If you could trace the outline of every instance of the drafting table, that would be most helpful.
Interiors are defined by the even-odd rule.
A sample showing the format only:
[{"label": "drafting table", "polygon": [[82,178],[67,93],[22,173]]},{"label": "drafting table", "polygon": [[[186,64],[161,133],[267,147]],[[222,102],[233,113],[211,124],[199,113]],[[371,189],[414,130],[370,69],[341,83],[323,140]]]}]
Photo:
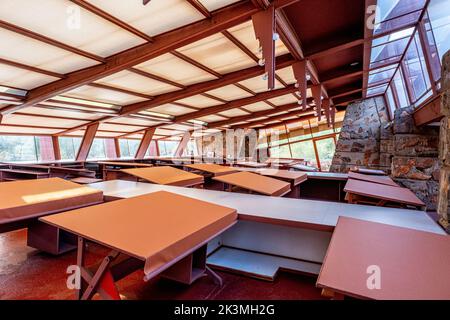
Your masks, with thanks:
[{"label": "drafting table", "polygon": [[[78,256],[77,263],[81,270],[83,286],[77,295],[79,299],[90,299],[98,291],[103,298],[117,298],[119,295],[114,285],[121,270],[121,277],[143,267],[146,281],[160,275],[189,285],[207,272],[215,277],[221,283],[221,278],[206,266],[206,247],[208,242],[235,224],[237,216],[237,210],[163,191],[153,193],[40,218],[41,221],[65,230],[78,236]],[[88,270],[84,262],[86,255],[85,244],[88,240],[112,250],[94,272]]]},{"label": "drafting table", "polygon": [[291,192],[285,196],[296,198],[300,198],[301,190],[299,185],[306,181],[308,177],[306,173],[302,172],[275,169],[269,168],[271,169],[265,169],[243,168],[239,168],[239,171],[244,171],[256,173],[265,176],[289,182],[291,185]]},{"label": "drafting table", "polygon": [[361,173],[361,174],[376,175],[386,175],[386,172],[382,170],[369,169],[363,168],[354,168],[349,170],[352,172]]},{"label": "drafting table", "polygon": [[198,171],[204,172],[213,176],[218,176],[226,174],[234,173],[238,172],[238,169],[236,168],[210,163],[199,163],[197,164],[189,164],[184,166],[187,168],[192,169]]},{"label": "drafting table", "polygon": [[[356,219],[344,217],[340,217],[334,232],[316,286],[326,289],[326,291],[359,298],[370,299],[391,300],[450,299],[450,278],[446,277],[450,264],[450,236],[442,235]],[[369,276],[375,271],[368,270],[369,266],[378,266],[380,278],[379,289],[374,288],[370,289],[367,284]],[[368,282],[375,286],[377,282]]]},{"label": "drafting table", "polygon": [[267,163],[263,163],[250,161],[237,161],[235,165],[239,167],[257,168],[265,168],[269,166]]},{"label": "drafting table", "polygon": [[344,186],[348,179],[348,174],[341,173],[327,172],[306,172],[308,177],[308,178],[305,182],[301,184],[301,197],[305,199],[344,202],[345,197]]},{"label": "drafting table", "polygon": [[[332,232],[340,216],[344,216],[442,234],[446,233],[424,212],[415,210],[359,205],[321,201],[316,201],[227,192],[159,185],[119,180],[91,184],[90,186],[103,191],[106,201],[113,201],[137,196],[162,190],[236,209],[239,216],[238,224],[210,243],[209,253],[218,248],[208,259],[208,263],[216,268],[248,274],[272,281],[280,268],[313,274],[318,274],[330,240]],[[239,266],[234,263],[240,261]]]},{"label": "drafting table", "polygon": [[101,172],[103,180],[113,180],[123,178],[123,175],[120,170],[126,168],[141,168],[152,167],[152,165],[143,163],[131,162],[119,162],[101,161],[99,162],[95,162],[99,167],[99,171]]},{"label": "drafting table", "polygon": [[78,184],[58,178],[50,178],[46,179],[26,180],[0,183],[0,232],[5,232],[22,228],[28,227],[28,245],[35,248],[54,254],[59,254],[74,248],[66,234],[57,229],[42,224],[37,221],[38,217],[54,213],[91,205],[103,202],[103,195],[101,191],[87,186],[82,186]]},{"label": "drafting table", "polygon": [[372,175],[362,174],[353,172],[349,172],[348,176],[350,180],[351,179],[360,180],[368,182],[370,182],[387,185],[396,187],[400,186],[389,177],[390,176]]},{"label": "drafting table", "polygon": [[320,171],[318,169],[314,167],[301,164],[292,164],[294,165],[290,165],[290,169],[291,168],[295,170],[309,172],[316,172]]},{"label": "drafting table", "polygon": [[300,164],[305,161],[302,159],[297,159],[279,158],[270,158],[265,161],[270,167],[281,169],[287,169],[291,167],[293,165]]},{"label": "drafting table", "polygon": [[358,180],[349,179],[343,191],[347,192],[347,199],[349,203],[370,203],[379,206],[383,206],[387,204],[395,204],[403,206],[409,205],[417,207],[424,207],[425,205],[411,190],[401,187],[397,187],[375,183]]},{"label": "drafting table", "polygon": [[141,168],[131,169],[123,169],[122,171],[134,177],[137,179],[141,179],[148,182],[157,184],[179,186],[188,187],[199,186],[203,185],[204,181],[204,176],[199,175],[175,168],[168,166],[164,166],[162,167]]},{"label": "drafting table", "polygon": [[212,179],[223,183],[225,187],[228,186],[228,190],[232,191],[233,186],[239,188],[265,195],[274,196],[281,196],[285,195],[291,191],[290,187],[290,183],[267,177],[263,176],[250,172],[239,172],[215,177]]}]

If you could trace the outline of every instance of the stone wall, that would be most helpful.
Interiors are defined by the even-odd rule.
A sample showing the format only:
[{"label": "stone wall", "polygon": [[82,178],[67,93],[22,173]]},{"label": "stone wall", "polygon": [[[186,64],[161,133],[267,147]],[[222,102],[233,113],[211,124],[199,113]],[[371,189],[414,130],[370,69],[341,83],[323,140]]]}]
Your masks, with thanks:
[{"label": "stone wall", "polygon": [[413,191],[426,205],[428,210],[436,210],[438,197],[439,175],[438,148],[439,142],[439,129],[435,127],[424,126],[419,128],[414,125],[413,113],[414,109],[413,106],[396,110],[394,119],[392,141],[391,177],[397,182]]},{"label": "stone wall", "polygon": [[425,202],[428,210],[436,210],[438,199],[439,180],[440,176],[438,156],[439,132],[437,128],[429,127],[417,128],[414,124],[414,120],[412,115],[413,107],[409,107],[396,110],[393,121],[389,122],[384,98],[378,97],[356,102],[348,106],[340,136],[337,144],[332,166],[330,170],[334,172],[348,172],[350,168],[357,166],[359,167],[385,170],[399,184],[412,190],[421,200]]},{"label": "stone wall", "polygon": [[356,102],[352,104],[348,105],[334,156],[330,170],[334,172],[348,172],[350,168],[355,166],[390,171],[390,156],[387,156],[392,149],[391,132],[387,126],[389,122],[387,111],[384,98],[380,97],[376,97]]},{"label": "stone wall", "polygon": [[442,88],[441,112],[444,116],[441,121],[440,132],[439,155],[440,175],[439,198],[438,206],[439,220],[440,224],[450,233],[450,227],[449,223],[450,219],[450,194],[449,190],[450,170],[450,51],[443,57],[442,68],[442,78],[441,82]]}]

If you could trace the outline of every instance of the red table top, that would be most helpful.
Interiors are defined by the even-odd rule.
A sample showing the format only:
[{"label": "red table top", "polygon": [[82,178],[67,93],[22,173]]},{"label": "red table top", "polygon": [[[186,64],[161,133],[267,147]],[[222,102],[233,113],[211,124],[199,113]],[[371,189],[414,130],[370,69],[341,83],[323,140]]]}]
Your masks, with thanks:
[{"label": "red table top", "polygon": [[352,172],[349,172],[348,175],[349,178],[352,179],[360,180],[370,182],[398,187],[399,185],[392,180],[389,176],[384,176],[378,175],[380,176],[373,175],[369,175]]},{"label": "red table top", "polygon": [[363,181],[361,180],[349,179],[344,188],[344,191],[353,194],[365,196],[379,199],[389,201],[401,203],[418,206],[423,206],[425,205],[413,192],[406,188],[398,187]]},{"label": "red table top", "polygon": [[[450,267],[450,236],[436,234],[345,217],[340,217],[332,237],[317,283],[317,287],[326,288],[347,295],[360,298],[377,299],[450,299],[450,277],[446,276]],[[379,266],[379,289],[369,289],[367,283],[369,277],[373,276],[373,269],[369,266]],[[372,285],[377,283],[369,281]]]}]

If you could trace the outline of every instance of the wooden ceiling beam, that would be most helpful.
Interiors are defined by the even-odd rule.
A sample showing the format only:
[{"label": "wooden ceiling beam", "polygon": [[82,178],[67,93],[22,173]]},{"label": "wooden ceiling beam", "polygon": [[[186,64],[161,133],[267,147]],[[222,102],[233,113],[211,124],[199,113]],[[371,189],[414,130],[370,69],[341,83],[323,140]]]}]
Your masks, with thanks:
[{"label": "wooden ceiling beam", "polygon": [[212,16],[210,12],[208,10],[200,1],[196,0],[187,0],[191,6],[192,6],[206,18],[211,18]]},{"label": "wooden ceiling beam", "polygon": [[0,64],[3,64],[11,66],[25,70],[46,75],[60,79],[65,78],[65,75],[60,73],[55,72],[42,69],[37,67],[31,66],[16,62],[1,58],[0,59]]},{"label": "wooden ceiling beam", "polygon": [[3,109],[2,113],[9,113],[14,112],[20,109],[43,101],[51,97],[65,92],[128,68],[199,40],[231,27],[249,20],[253,14],[259,11],[250,1],[243,1],[236,4],[217,11],[212,15],[211,19],[205,19],[194,23],[160,35],[155,37],[153,43],[146,43],[113,55],[105,59],[105,63],[73,72],[65,78],[39,87],[29,91],[27,97],[26,102],[20,106],[14,106],[10,108]]},{"label": "wooden ceiling beam", "polygon": [[[180,90],[156,96],[152,101],[145,102],[141,102],[129,105],[123,107],[120,113],[121,115],[125,115],[156,107],[163,104],[169,103],[195,95],[203,93],[207,91],[215,89],[244,80],[264,74],[264,69],[259,66],[255,66],[246,69],[233,72],[226,74],[222,78],[208,81],[191,85],[184,90]],[[291,65],[294,61],[291,55],[289,54],[277,58],[277,67],[282,68]]]}]

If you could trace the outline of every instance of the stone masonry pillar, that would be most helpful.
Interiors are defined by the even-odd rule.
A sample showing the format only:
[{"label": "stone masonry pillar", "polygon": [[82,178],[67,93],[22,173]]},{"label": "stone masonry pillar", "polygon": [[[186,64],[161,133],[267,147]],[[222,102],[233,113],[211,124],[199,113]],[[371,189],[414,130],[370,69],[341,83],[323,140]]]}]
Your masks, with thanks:
[{"label": "stone masonry pillar", "polygon": [[438,206],[439,222],[449,234],[450,232],[450,194],[449,190],[450,170],[450,51],[446,53],[443,59],[442,66],[442,78],[441,82],[442,88],[441,112],[444,116],[441,121],[439,145],[439,159],[441,167]]}]

